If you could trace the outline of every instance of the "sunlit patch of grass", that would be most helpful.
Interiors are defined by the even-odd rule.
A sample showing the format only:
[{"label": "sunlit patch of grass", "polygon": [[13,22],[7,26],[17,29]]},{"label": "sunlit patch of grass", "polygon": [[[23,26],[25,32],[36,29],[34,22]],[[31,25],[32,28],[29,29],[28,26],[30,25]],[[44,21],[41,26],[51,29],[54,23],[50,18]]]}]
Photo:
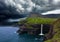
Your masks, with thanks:
[{"label": "sunlit patch of grass", "polygon": [[51,24],[55,21],[57,20],[54,18],[46,18],[36,17],[30,18],[32,17],[29,17],[24,20],[19,20],[21,21],[17,23],[20,24],[24,24],[28,27],[26,28],[33,28],[29,25],[36,24]]},{"label": "sunlit patch of grass", "polygon": [[34,18],[29,18],[25,19],[28,21],[25,23],[32,24],[49,24],[53,23],[56,19],[50,18],[44,18],[36,17]]}]

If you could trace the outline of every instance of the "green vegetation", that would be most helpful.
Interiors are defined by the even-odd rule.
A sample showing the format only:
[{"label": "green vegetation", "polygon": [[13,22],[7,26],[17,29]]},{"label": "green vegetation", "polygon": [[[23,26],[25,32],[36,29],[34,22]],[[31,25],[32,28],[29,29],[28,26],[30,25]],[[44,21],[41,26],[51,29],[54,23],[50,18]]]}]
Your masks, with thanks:
[{"label": "green vegetation", "polygon": [[56,32],[53,37],[53,38],[46,41],[44,42],[60,42],[60,20],[54,24],[54,31]]},{"label": "green vegetation", "polygon": [[29,17],[29,18],[24,19],[26,20],[20,20],[19,24],[25,24],[27,28],[34,28],[30,26],[33,24],[51,24],[57,19],[51,18],[46,18],[34,17],[33,18]]},{"label": "green vegetation", "polygon": [[33,18],[27,18],[26,20],[22,21],[18,22],[20,23],[24,23],[24,21],[26,21],[26,24],[49,24],[53,23],[56,19],[52,18],[45,18],[35,17]]},{"label": "green vegetation", "polygon": [[[33,28],[29,25],[34,24],[51,24],[57,20],[58,19],[52,18],[45,18],[35,17],[33,18],[28,18],[25,20],[19,22],[19,24],[26,24],[28,28]],[[60,20],[59,22],[54,24],[54,31],[56,32],[53,37],[54,38],[44,41],[47,42],[56,42],[54,41],[60,42]]]},{"label": "green vegetation", "polygon": [[55,21],[55,19],[47,18],[42,18],[38,17],[36,18],[27,18],[27,23],[32,24],[49,24]]}]

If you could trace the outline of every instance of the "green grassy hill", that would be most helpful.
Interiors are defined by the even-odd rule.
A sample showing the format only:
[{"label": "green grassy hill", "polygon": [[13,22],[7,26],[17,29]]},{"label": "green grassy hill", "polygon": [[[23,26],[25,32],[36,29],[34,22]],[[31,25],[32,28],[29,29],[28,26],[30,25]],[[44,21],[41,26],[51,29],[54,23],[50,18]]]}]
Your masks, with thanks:
[{"label": "green grassy hill", "polygon": [[25,20],[18,22],[21,23],[25,23],[22,21],[26,21],[26,24],[49,24],[53,23],[56,19],[52,18],[45,18],[36,17],[32,18],[28,18]]},{"label": "green grassy hill", "polygon": [[45,18],[35,17],[33,18],[26,18],[26,20],[23,20],[18,23],[21,24],[27,24],[28,29],[29,28],[33,28],[32,27],[28,25],[33,24],[53,24],[54,25],[54,29],[53,29],[56,33],[54,35],[52,39],[49,39],[44,42],[60,42],[60,21],[54,24],[52,23],[54,22],[58,19],[54,18]]}]

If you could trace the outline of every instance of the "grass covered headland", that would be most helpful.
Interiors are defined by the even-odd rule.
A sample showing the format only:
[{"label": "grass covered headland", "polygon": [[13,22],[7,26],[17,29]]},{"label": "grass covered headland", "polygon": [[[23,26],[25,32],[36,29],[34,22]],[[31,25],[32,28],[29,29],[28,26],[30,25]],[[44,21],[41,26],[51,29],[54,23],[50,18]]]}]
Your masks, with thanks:
[{"label": "grass covered headland", "polygon": [[45,18],[35,17],[33,18],[26,18],[26,20],[20,21],[19,24],[24,23],[23,21],[26,21],[26,24],[51,24],[57,19],[51,18]]},{"label": "grass covered headland", "polygon": [[[19,22],[20,26],[22,24],[24,24],[23,28],[24,26],[29,29],[33,29],[34,28],[30,25],[39,24],[49,24],[53,26],[53,28],[54,34],[52,38],[45,41],[46,42],[60,42],[60,19],[52,18],[46,18],[36,17],[30,18],[32,17],[30,17],[26,18],[26,19]],[[51,35],[50,33],[49,37]],[[35,27],[35,29],[36,29],[36,28]]]}]

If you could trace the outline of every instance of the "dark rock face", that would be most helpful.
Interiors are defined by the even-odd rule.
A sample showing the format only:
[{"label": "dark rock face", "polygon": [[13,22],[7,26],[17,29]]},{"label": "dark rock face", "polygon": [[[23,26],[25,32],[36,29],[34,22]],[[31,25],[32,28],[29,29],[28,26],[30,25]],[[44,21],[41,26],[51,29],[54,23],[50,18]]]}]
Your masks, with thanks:
[{"label": "dark rock face", "polygon": [[49,32],[51,25],[48,24],[44,24],[43,27],[43,33],[45,34]]},{"label": "dark rock face", "polygon": [[[30,25],[34,28],[30,29],[26,28],[26,25],[22,24],[24,25],[20,25],[20,27],[18,31],[18,32],[22,33],[26,33],[34,35],[36,35],[40,34],[41,30],[40,32],[41,28],[41,24],[34,24]],[[43,24],[43,32],[45,35],[45,39],[49,39],[52,38],[53,34],[53,26],[49,24]]]},{"label": "dark rock face", "polygon": [[31,26],[34,28],[40,28],[41,26],[41,24],[32,24]]},{"label": "dark rock face", "polygon": [[45,35],[46,39],[51,39],[53,37],[54,33],[53,29],[53,25],[51,25],[50,28],[49,32]]}]

